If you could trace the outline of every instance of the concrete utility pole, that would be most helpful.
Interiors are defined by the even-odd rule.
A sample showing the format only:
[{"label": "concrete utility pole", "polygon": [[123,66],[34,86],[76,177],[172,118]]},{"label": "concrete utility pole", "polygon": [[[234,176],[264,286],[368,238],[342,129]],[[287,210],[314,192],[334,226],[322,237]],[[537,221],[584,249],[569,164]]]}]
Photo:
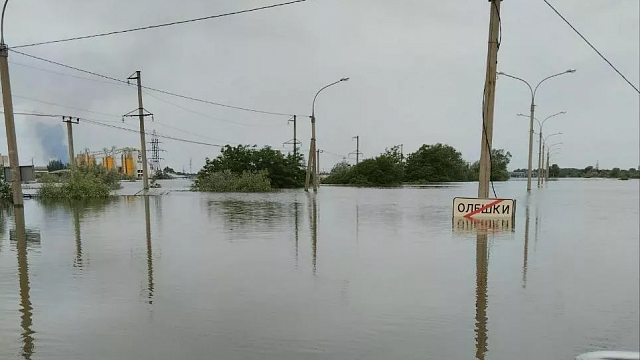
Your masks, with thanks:
[{"label": "concrete utility pole", "polygon": [[74,146],[73,135],[72,124],[79,124],[79,119],[70,117],[63,116],[63,120],[62,121],[66,123],[67,129],[68,144],[69,160],[69,165],[74,167],[75,163],[75,157]]},{"label": "concrete utility pole", "polygon": [[298,152],[297,148],[300,143],[297,139],[297,116],[293,114],[293,118],[287,121],[294,123],[293,124],[293,139],[288,141],[283,144],[285,145],[292,144],[293,146],[293,154],[295,159],[297,156],[297,152]]},{"label": "concrete utility pole", "polygon": [[359,150],[359,135],[353,137],[351,138],[356,140],[356,151],[349,154],[355,154],[356,156],[356,165],[360,164],[359,163],[359,157],[361,154],[361,152]]},{"label": "concrete utility pole", "polygon": [[21,185],[18,151],[17,141],[15,129],[14,115],[8,63],[8,47],[4,41],[4,16],[8,0],[5,0],[0,21],[0,77],[2,92],[6,133],[9,159],[11,171],[11,183],[13,195],[13,202],[14,206],[23,206],[23,197]]},{"label": "concrete utility pole", "polygon": [[341,78],[341,79],[325,86],[318,90],[314,97],[312,104],[311,124],[312,130],[309,152],[309,156],[305,180],[305,191],[309,191],[310,182],[312,181],[313,190],[317,192],[319,182],[316,174],[312,180],[312,173],[317,173],[315,169],[317,169],[316,158],[316,130],[315,123],[316,125],[315,110],[315,103],[318,96],[323,90],[329,87],[337,84],[344,81],[348,81],[350,78]]},{"label": "concrete utility pole", "polygon": [[137,71],[127,79],[132,80],[137,80],[138,98],[138,115],[140,124],[141,154],[142,158],[143,174],[143,190],[146,192],[149,188],[149,181],[146,148],[144,117],[150,114],[145,114],[143,104],[142,96],[141,73],[140,71]]},{"label": "concrete utility pole", "polygon": [[319,179],[320,171],[320,154],[324,152],[324,150],[317,149],[316,152],[316,174],[318,179]]},{"label": "concrete utility pole", "polygon": [[495,98],[496,76],[497,66],[498,44],[500,32],[500,12],[501,0],[491,0],[488,48],[486,76],[485,82],[482,137],[479,175],[478,198],[489,198],[489,192],[491,172],[491,155]]},{"label": "concrete utility pole", "polygon": [[522,82],[526,84],[530,90],[531,96],[530,110],[529,149],[528,163],[527,186],[527,191],[530,192],[531,190],[532,167],[533,159],[533,124],[535,116],[535,96],[540,85],[547,80],[559,76],[570,73],[574,73],[577,71],[574,69],[569,69],[569,70],[549,76],[540,81],[536,86],[534,90],[529,83],[523,79],[507,74],[503,72],[499,72],[498,75],[505,76]]}]

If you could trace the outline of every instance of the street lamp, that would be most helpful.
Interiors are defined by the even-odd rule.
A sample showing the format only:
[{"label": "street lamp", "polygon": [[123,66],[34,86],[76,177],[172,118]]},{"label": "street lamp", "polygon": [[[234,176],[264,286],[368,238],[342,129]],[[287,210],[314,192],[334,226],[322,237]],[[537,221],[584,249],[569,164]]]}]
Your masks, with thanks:
[{"label": "street lamp", "polygon": [[314,97],[312,104],[311,122],[312,132],[310,146],[308,163],[305,182],[305,191],[308,191],[312,172],[315,173],[313,180],[313,187],[314,191],[317,191],[319,183],[318,178],[319,177],[317,164],[316,153],[316,142],[315,119],[315,103],[318,96],[321,92],[327,88],[342,82],[348,81],[350,79],[347,77],[338,80],[325,86],[318,90]]},{"label": "street lamp", "polygon": [[[541,172],[543,171],[544,163],[544,152],[542,148],[543,141],[542,140],[543,131],[543,127],[547,120],[554,117],[559,115],[566,114],[565,110],[561,112],[551,115],[546,118],[541,122],[536,118],[534,118],[539,126],[539,151],[537,185],[540,186],[544,178],[541,177]],[[527,117],[527,115],[521,113],[516,116],[522,116]]]},{"label": "street lamp", "polygon": [[13,108],[9,74],[8,61],[8,47],[4,42],[4,17],[8,1],[9,0],[5,0],[0,19],[0,78],[4,111],[6,133],[9,159],[11,171],[11,183],[13,195],[13,202],[14,206],[23,206],[23,198],[20,178],[19,163]]},{"label": "street lamp", "polygon": [[[560,135],[564,134],[560,132],[548,135],[543,139],[541,138],[542,142],[541,147],[541,152],[540,154],[542,163],[540,169],[539,167],[539,172],[544,172],[544,157],[545,147],[548,151],[549,149],[550,148],[546,147],[546,142],[549,137],[558,136],[556,135]],[[542,182],[544,182],[544,174],[538,174],[538,180],[542,179]],[[540,181],[539,184],[540,186]]]},{"label": "street lamp", "polygon": [[569,70],[549,76],[540,81],[536,86],[535,89],[526,81],[518,77],[513,76],[502,72],[498,72],[497,75],[501,75],[517,80],[521,81],[527,85],[531,93],[530,115],[529,148],[528,171],[527,187],[527,191],[531,191],[531,178],[532,168],[533,146],[533,125],[535,109],[535,96],[540,85],[547,80],[558,76],[570,73],[576,72],[575,69],[569,69]]},{"label": "street lamp", "polygon": [[549,177],[550,156],[552,154],[553,154],[552,150],[555,151],[557,151],[561,149],[562,148],[558,148],[552,149],[555,147],[564,144],[561,142],[557,142],[559,143],[555,143],[547,147],[547,157],[546,176],[546,181],[548,181]]}]

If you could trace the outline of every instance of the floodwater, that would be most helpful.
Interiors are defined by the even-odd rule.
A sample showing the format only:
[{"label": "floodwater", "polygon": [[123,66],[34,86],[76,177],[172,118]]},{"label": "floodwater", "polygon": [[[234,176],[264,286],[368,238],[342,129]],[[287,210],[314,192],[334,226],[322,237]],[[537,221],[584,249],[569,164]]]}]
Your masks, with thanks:
[{"label": "floodwater", "polygon": [[[578,353],[604,349],[639,350],[639,182],[610,180],[557,180],[527,196],[523,180],[496,184],[497,196],[517,199],[516,223],[478,232],[451,219],[453,196],[475,196],[476,184],[390,189],[321,188],[317,196],[296,190],[269,194],[203,194],[179,191],[156,197],[119,197],[112,202],[68,205],[25,201],[24,212],[7,209],[0,212],[0,359],[370,359],[572,359]],[[176,182],[165,184],[164,189],[185,187]]]}]

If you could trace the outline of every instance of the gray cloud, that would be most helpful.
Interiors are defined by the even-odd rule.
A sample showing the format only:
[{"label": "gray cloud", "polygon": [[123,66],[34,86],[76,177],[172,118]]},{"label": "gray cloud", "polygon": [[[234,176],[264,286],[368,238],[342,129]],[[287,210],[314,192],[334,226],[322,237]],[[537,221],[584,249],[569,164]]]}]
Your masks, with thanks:
[{"label": "gray cloud", "polygon": [[[457,147],[470,162],[479,157],[482,95],[486,57],[489,3],[469,0],[450,2],[416,1],[315,0],[289,7],[194,24],[90,40],[23,49],[30,53],[124,79],[135,70],[142,70],[143,84],[228,104],[308,115],[314,93],[322,86],[346,75],[353,80],[324,92],[317,102],[318,146],[338,155],[354,151],[353,135],[361,135],[361,151],[369,157],[402,142],[406,151],[413,151],[423,143],[444,142]],[[565,110],[568,114],[549,121],[544,132],[563,132],[564,147],[556,159],[561,166],[587,166],[599,161],[601,167],[634,167],[639,165],[639,97],[541,1],[503,3],[502,22],[503,33],[498,69],[534,81],[568,68],[578,68],[578,73],[555,79],[542,86],[536,101],[539,118]],[[12,45],[137,26],[269,4],[268,0],[217,2],[198,0],[175,2],[145,0],[96,3],[76,0],[37,3],[35,8],[32,1],[10,1],[4,38]],[[156,122],[147,121],[149,131],[201,141],[267,144],[278,147],[293,136],[287,118],[243,112],[157,95],[164,99],[212,117],[199,116],[146,95],[145,108],[154,113]],[[118,122],[119,116],[137,107],[135,89],[60,76],[11,64],[14,94],[108,114],[109,116],[38,104],[38,110]],[[555,5],[636,84],[640,83],[638,21],[639,3],[635,0],[622,0],[617,2],[566,0]],[[500,77],[497,89],[494,147],[509,149],[514,156],[512,167],[526,167],[528,122],[515,114],[528,111],[529,95],[525,85]],[[77,149],[140,145],[138,135],[82,123],[74,128]],[[166,164],[179,169],[193,159],[194,167],[201,164],[205,156],[217,156],[218,149],[164,140]],[[21,161],[29,159],[38,148],[24,126],[33,119],[17,116]],[[81,75],[10,53],[10,61]],[[298,127],[304,149],[309,144],[310,122],[302,117]],[[320,163],[328,168],[341,158],[326,153]],[[34,108],[33,101],[14,99],[15,109]],[[122,126],[137,128],[137,120],[129,118]],[[243,125],[217,120],[213,117],[249,125]]]}]

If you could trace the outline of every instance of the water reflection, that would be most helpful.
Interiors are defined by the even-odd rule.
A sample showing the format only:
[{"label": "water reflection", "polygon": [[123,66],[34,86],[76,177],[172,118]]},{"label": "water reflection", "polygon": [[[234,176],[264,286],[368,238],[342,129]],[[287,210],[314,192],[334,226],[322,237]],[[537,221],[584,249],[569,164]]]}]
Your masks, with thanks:
[{"label": "water reflection", "polygon": [[318,274],[317,273],[317,248],[318,216],[318,210],[317,199],[315,195],[310,195],[311,199],[310,203],[311,207],[310,216],[311,238],[312,260],[312,270],[314,275]]},{"label": "water reflection", "polygon": [[487,234],[488,233],[506,232],[513,231],[513,219],[471,219],[463,217],[456,218],[453,218],[453,231],[462,233],[466,232]]},{"label": "water reflection", "polygon": [[74,229],[76,250],[76,254],[73,266],[79,268],[83,268],[83,260],[82,245],[80,223],[80,211],[77,206],[73,206],[72,208],[74,225]]},{"label": "water reflection", "polygon": [[484,360],[488,345],[487,324],[487,293],[488,271],[488,247],[487,234],[478,234],[476,246],[476,314],[475,321],[476,359],[480,360]]},{"label": "water reflection", "polygon": [[283,222],[287,214],[285,204],[281,202],[277,202],[262,200],[225,199],[223,200],[209,200],[207,203],[207,210],[210,216],[213,211],[222,215],[226,227],[236,230],[239,228],[256,229],[262,226],[272,227]]},{"label": "water reflection", "polygon": [[[529,238],[530,216],[530,208],[529,201],[527,201],[525,213],[526,218],[525,221],[524,249],[523,261],[522,278],[522,289],[526,288],[527,279],[528,263],[528,248]],[[537,235],[536,238],[537,240]]]},{"label": "water reflection", "polygon": [[14,207],[14,212],[15,230],[14,232],[18,261],[19,287],[20,299],[21,325],[22,329],[21,339],[22,345],[22,350],[21,354],[24,359],[30,359],[35,351],[35,347],[33,334],[35,333],[32,329],[32,313],[33,309],[30,297],[30,289],[28,269],[27,250],[27,232],[25,225],[24,208],[20,207]]},{"label": "water reflection", "polygon": [[146,239],[147,261],[147,277],[148,281],[147,292],[147,296],[148,304],[153,304],[154,283],[153,274],[153,252],[151,238],[150,211],[149,196],[143,196],[144,200],[145,212],[145,227]]},{"label": "water reflection", "polygon": [[296,270],[298,268],[299,256],[299,204],[296,200],[294,203],[294,226],[295,248],[295,266]]}]

